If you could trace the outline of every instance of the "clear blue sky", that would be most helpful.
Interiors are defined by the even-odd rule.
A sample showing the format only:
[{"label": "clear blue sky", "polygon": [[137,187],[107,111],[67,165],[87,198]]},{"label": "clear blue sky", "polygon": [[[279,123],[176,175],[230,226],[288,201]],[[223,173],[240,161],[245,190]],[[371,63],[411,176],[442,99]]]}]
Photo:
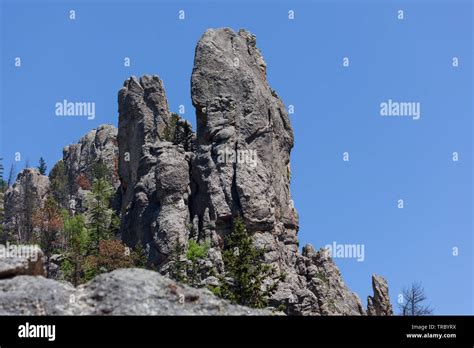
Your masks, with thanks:
[{"label": "clear blue sky", "polygon": [[[42,155],[50,168],[61,157],[63,146],[74,142],[91,129],[103,123],[117,124],[117,92],[130,75],[157,74],[163,79],[172,111],[177,111],[180,104],[186,105],[186,118],[196,124],[190,97],[190,79],[196,42],[208,27],[246,28],[255,34],[268,66],[268,80],[287,105],[295,104],[295,114],[291,116],[296,138],[292,159],[292,194],[300,216],[300,245],[311,243],[318,248],[330,242],[365,244],[365,262],[358,262],[354,259],[336,259],[346,282],[366,303],[366,296],[371,293],[371,273],[379,273],[388,279],[393,304],[402,288],[416,281],[422,282],[436,314],[473,314],[473,225],[472,221],[473,47],[473,7],[470,1],[261,1],[220,2],[214,1],[42,1],[1,0],[1,152],[8,170],[15,152],[21,152],[23,161],[16,166],[21,170],[27,158],[34,165]],[[387,99],[421,102],[421,119],[416,121],[406,118],[381,118],[378,105]],[[54,105],[61,100],[96,102],[96,119],[56,117]],[[459,57],[460,67],[452,68],[452,56]],[[14,57],[21,57],[22,68],[14,68]],[[350,68],[342,68],[342,59],[350,57]],[[123,57],[130,57],[132,67],[123,67]],[[405,199],[405,209],[397,209],[397,199]],[[76,21],[69,20],[68,11],[76,9]],[[405,20],[397,20],[398,9],[405,10]],[[342,162],[343,151],[350,152],[350,162]],[[460,162],[451,161],[453,151],[459,152]],[[292,22],[286,17],[290,8],[296,12]],[[178,12],[185,9],[186,20],[178,20]],[[459,257],[452,256],[452,249],[459,247]]]}]

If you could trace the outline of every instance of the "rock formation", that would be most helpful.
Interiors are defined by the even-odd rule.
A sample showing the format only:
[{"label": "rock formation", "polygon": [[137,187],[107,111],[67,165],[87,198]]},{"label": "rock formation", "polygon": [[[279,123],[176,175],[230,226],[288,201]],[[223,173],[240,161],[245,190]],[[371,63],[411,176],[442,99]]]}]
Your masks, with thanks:
[{"label": "rock formation", "polygon": [[[299,227],[298,217],[290,193],[290,154],[294,141],[291,123],[282,100],[269,85],[266,75],[266,63],[256,45],[256,37],[244,30],[236,32],[226,28],[207,30],[197,44],[191,82],[192,102],[196,109],[197,131],[193,132],[189,123],[170,111],[163,83],[158,76],[132,77],[126,80],[118,96],[119,121],[117,130],[112,126],[102,126],[83,137],[78,143],[64,148],[63,161],[67,172],[71,199],[76,210],[81,211],[84,189],[76,180],[81,176],[90,177],[93,163],[103,163],[114,175],[112,179],[117,189],[116,201],[121,220],[120,237],[131,248],[141,243],[148,255],[148,262],[164,275],[168,274],[172,254],[178,245],[186,246],[190,239],[206,242],[210,247],[199,272],[203,285],[216,283],[215,275],[224,274],[224,265],[221,254],[235,217],[241,217],[256,246],[264,250],[264,261],[276,270],[275,278],[284,275],[269,303],[275,308],[284,307],[289,315],[364,315],[365,311],[358,297],[346,286],[336,265],[324,249],[317,251],[308,244],[300,253],[297,235]],[[77,290],[85,305],[91,301],[84,292],[97,291],[113,284],[132,295],[123,301],[133,301],[132,296],[145,300],[129,283],[128,277],[133,278],[131,271],[117,271]],[[391,310],[386,283],[383,278],[373,277],[374,297],[369,297],[369,315],[389,315]],[[23,191],[23,176],[19,176],[17,184],[7,192],[6,202],[11,222]],[[134,314],[133,306],[113,307],[114,301],[119,302],[118,293],[107,295],[112,302],[103,309],[90,307],[91,313]],[[147,283],[153,277],[167,286],[172,282],[147,272],[135,270],[135,276],[141,285],[135,284],[135,289],[159,290]],[[47,191],[47,177],[40,178],[34,170],[29,170],[41,198]],[[75,292],[64,284],[58,294]],[[40,280],[36,286],[50,286],[47,280]],[[64,311],[53,306],[46,312],[53,313]],[[155,313],[155,309],[143,307],[144,313]],[[20,282],[33,281],[26,278]]]},{"label": "rock formation", "polygon": [[85,195],[93,180],[94,172],[98,166],[103,166],[111,177],[112,182],[117,189],[120,184],[117,176],[118,160],[117,130],[113,125],[104,125],[92,130],[80,139],[78,143],[67,146],[63,149],[63,162],[66,168],[67,176],[68,180],[69,208],[78,211],[82,211]]},{"label": "rock formation", "polygon": [[[80,139],[78,143],[67,146],[63,149],[63,158],[60,162],[64,164],[67,184],[65,188],[66,194],[65,202],[60,202],[64,207],[76,212],[81,212],[83,208],[83,202],[93,180],[93,172],[97,164],[103,166],[110,176],[111,181],[117,189],[120,185],[117,174],[118,160],[117,129],[111,125],[104,125],[92,130]],[[42,207],[47,196],[51,191],[49,176],[41,175],[36,168],[26,168],[19,173],[13,186],[4,193],[4,203],[5,213],[4,230],[14,237],[11,241],[25,242],[30,239],[33,210]],[[5,240],[0,235],[0,241]]]},{"label": "rock formation", "polygon": [[290,152],[293,145],[293,133],[288,115],[282,101],[270,87],[266,78],[266,66],[253,35],[243,30],[236,33],[229,29],[207,30],[197,45],[191,83],[192,101],[196,109],[197,131],[195,136],[186,121],[172,119],[162,81],[156,76],[133,77],[127,80],[119,94],[119,171],[121,183],[122,239],[131,246],[141,241],[149,251],[149,259],[161,273],[166,274],[171,253],[177,243],[186,244],[189,239],[204,240],[210,244],[207,261],[208,269],[203,270],[203,284],[213,283],[212,275],[224,271],[221,253],[226,235],[230,234],[233,218],[241,216],[256,245],[265,250],[265,261],[286,277],[272,299],[273,306],[285,305],[291,314],[365,314],[360,301],[345,285],[334,263],[323,251],[316,252],[309,246],[304,248],[303,256],[298,251],[298,218],[290,193]]},{"label": "rock formation", "polygon": [[[121,227],[122,239],[132,247],[139,241],[149,252],[149,262],[156,265],[164,274],[172,248],[176,243],[185,244],[187,239],[189,220],[188,202],[190,198],[190,153],[184,151],[191,148],[191,142],[190,126],[184,121],[172,116],[170,112],[162,81],[156,76],[143,76],[139,80],[134,77],[127,80],[119,93],[119,124],[118,139],[120,160],[119,161],[119,172],[121,184],[121,208],[122,222]],[[178,145],[178,140],[183,141]]]},{"label": "rock formation", "polygon": [[372,285],[374,296],[368,296],[367,303],[367,314],[371,316],[388,316],[393,315],[393,311],[389,296],[388,287],[386,280],[382,277],[374,274],[372,277]]},{"label": "rock formation", "polygon": [[34,229],[33,220],[34,209],[44,206],[43,205],[49,190],[49,180],[47,176],[41,175],[37,169],[30,168],[26,168],[19,173],[13,186],[7,189],[4,196],[4,206],[5,210],[4,231],[13,237],[11,241],[20,242],[25,242],[31,238]]}]

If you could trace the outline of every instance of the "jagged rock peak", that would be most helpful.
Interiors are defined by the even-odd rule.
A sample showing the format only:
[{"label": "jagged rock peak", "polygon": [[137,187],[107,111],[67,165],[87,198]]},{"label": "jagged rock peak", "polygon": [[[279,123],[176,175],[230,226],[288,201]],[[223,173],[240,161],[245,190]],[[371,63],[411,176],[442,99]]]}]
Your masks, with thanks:
[{"label": "jagged rock peak", "polygon": [[[143,135],[142,140],[152,143],[165,137],[165,130],[169,123],[170,115],[169,109],[163,82],[157,75],[145,75],[137,79],[134,75],[125,81],[123,87],[120,91],[118,97],[119,110],[119,137],[124,136],[120,130],[130,122],[137,125],[133,130],[135,134],[129,134],[129,136],[137,135]],[[132,131],[132,129],[127,130]]]},{"label": "jagged rock peak", "polygon": [[[272,231],[277,230],[276,234],[285,234],[284,238],[296,245],[296,233],[298,229],[298,221],[289,190],[290,172],[289,158],[293,142],[293,133],[288,115],[282,102],[268,85],[265,74],[265,63],[260,52],[255,45],[256,41],[254,36],[243,29],[237,33],[230,29],[208,29],[197,44],[191,83],[192,101],[197,113],[197,156],[195,164],[194,179],[205,189],[207,198],[199,195],[194,206],[196,214],[202,219],[205,209],[209,209],[210,218],[218,225],[227,225],[233,215],[242,215],[249,231]],[[218,156],[226,152],[246,157],[247,161],[223,160]]]},{"label": "jagged rock peak", "polygon": [[189,221],[188,201],[190,195],[189,162],[191,154],[187,152],[193,150],[194,136],[190,123],[170,113],[167,99],[163,84],[159,77],[145,75],[139,79],[132,77],[127,80],[119,93],[119,129],[118,133],[119,155],[119,172],[121,184],[121,232],[123,241],[133,247],[139,241],[148,250],[149,262],[155,265],[161,272],[166,273],[166,265],[175,242],[186,243]]},{"label": "jagged rock peak", "polygon": [[[364,315],[365,313],[361,302],[358,296],[349,289],[343,280],[340,272],[327,250],[322,248],[317,251],[309,244],[303,247],[302,256],[303,264],[301,261],[296,264],[300,275],[304,276],[306,282],[304,287],[310,290],[317,297],[317,303],[318,313],[322,315]],[[314,306],[308,310],[309,314],[314,313]]]},{"label": "jagged rock peak", "polygon": [[[163,83],[159,77],[155,75],[152,76],[146,75],[138,79],[133,76],[128,79],[124,82],[124,87],[119,91],[118,98],[119,120],[118,140],[119,146],[119,173],[122,184],[122,188],[126,191],[128,186],[132,186],[137,182],[139,161],[145,154],[143,147],[146,144],[153,144],[165,138],[165,134],[170,120],[170,113]],[[130,198],[127,194],[125,202],[128,205]]]},{"label": "jagged rock peak", "polygon": [[388,316],[393,315],[393,311],[392,306],[390,300],[387,281],[382,277],[374,274],[372,277],[372,285],[374,296],[368,296],[367,303],[367,314],[371,316]]}]

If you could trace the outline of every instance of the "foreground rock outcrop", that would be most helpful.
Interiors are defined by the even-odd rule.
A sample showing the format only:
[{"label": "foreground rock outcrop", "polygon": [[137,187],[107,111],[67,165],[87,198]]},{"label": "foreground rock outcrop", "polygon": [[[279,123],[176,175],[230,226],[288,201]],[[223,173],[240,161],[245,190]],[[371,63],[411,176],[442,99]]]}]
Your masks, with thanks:
[{"label": "foreground rock outcrop", "polygon": [[0,280],[0,315],[274,315],[272,311],[251,309],[245,307],[233,305],[229,302],[215,297],[209,290],[192,288],[178,283],[153,271],[138,269],[121,269],[95,277],[91,282],[75,288],[69,284],[42,277],[22,275],[7,279]]}]

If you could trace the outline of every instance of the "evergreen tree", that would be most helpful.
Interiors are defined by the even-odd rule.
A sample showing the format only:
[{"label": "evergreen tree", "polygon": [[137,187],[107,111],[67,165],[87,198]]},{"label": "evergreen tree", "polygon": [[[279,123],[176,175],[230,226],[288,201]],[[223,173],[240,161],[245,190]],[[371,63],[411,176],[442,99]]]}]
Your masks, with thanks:
[{"label": "evergreen tree", "polygon": [[40,174],[42,175],[46,175],[47,170],[47,166],[45,161],[43,157],[40,157],[39,162],[39,166],[37,168]]},{"label": "evergreen tree", "polygon": [[87,226],[89,231],[90,237],[91,249],[96,255],[99,251],[99,241],[102,240],[109,239],[113,236],[113,232],[118,228],[119,222],[114,210],[110,208],[110,203],[113,193],[113,188],[110,183],[109,184],[105,178],[94,181],[91,192],[89,192],[86,198],[86,213],[88,220]]},{"label": "evergreen tree", "polygon": [[278,284],[278,280],[273,282],[270,286],[264,286],[265,279],[273,278],[275,274],[274,268],[268,265],[263,262],[264,251],[255,247],[252,238],[248,234],[241,218],[237,217],[234,222],[234,227],[232,232],[227,239],[227,244],[223,254],[223,259],[226,273],[221,279],[221,283],[220,287],[215,288],[214,292],[222,297],[227,299],[234,303],[256,308],[265,308],[268,304],[268,298],[276,289]]},{"label": "evergreen tree", "polygon": [[135,247],[134,249],[134,253],[135,257],[134,256],[135,263],[135,267],[142,268],[147,268],[148,264],[148,256],[146,251],[141,242],[138,242]]},{"label": "evergreen tree", "polygon": [[181,242],[177,239],[174,244],[170,257],[169,275],[171,278],[183,283],[187,281],[186,276],[186,260],[184,259],[185,247]]},{"label": "evergreen tree", "polygon": [[171,142],[176,144],[177,139],[176,134],[177,124],[180,118],[178,114],[174,113],[171,113],[171,116],[167,125],[164,131],[164,140]]},{"label": "evergreen tree", "polygon": [[61,207],[67,209],[68,207],[68,179],[66,166],[62,160],[59,160],[55,165],[50,172],[49,176],[50,182],[50,186],[52,194],[55,200],[59,203]]},{"label": "evergreen tree", "polygon": [[84,218],[81,214],[71,216],[65,211],[63,212],[64,234],[66,241],[66,248],[65,259],[62,264],[61,268],[66,279],[72,282],[76,286],[81,282],[84,276],[83,271],[83,261],[86,255],[89,242],[89,237]]},{"label": "evergreen tree", "polygon": [[94,181],[104,179],[111,184],[112,174],[109,169],[104,162],[100,159],[98,161],[92,164],[89,170],[90,172],[90,177],[91,181]]},{"label": "evergreen tree", "polygon": [[37,194],[33,187],[32,177],[30,172],[26,172],[24,179],[24,192],[21,210],[20,227],[20,231],[19,238],[21,242],[25,242],[30,243],[33,236],[33,216],[35,212],[35,204],[37,201]]},{"label": "evergreen tree", "polygon": [[194,240],[190,239],[188,245],[188,249],[186,255],[187,259],[191,262],[190,268],[187,273],[189,274],[189,284],[194,287],[198,287],[200,285],[199,266],[200,261],[204,259],[206,256],[209,248],[207,244],[200,244]]}]

